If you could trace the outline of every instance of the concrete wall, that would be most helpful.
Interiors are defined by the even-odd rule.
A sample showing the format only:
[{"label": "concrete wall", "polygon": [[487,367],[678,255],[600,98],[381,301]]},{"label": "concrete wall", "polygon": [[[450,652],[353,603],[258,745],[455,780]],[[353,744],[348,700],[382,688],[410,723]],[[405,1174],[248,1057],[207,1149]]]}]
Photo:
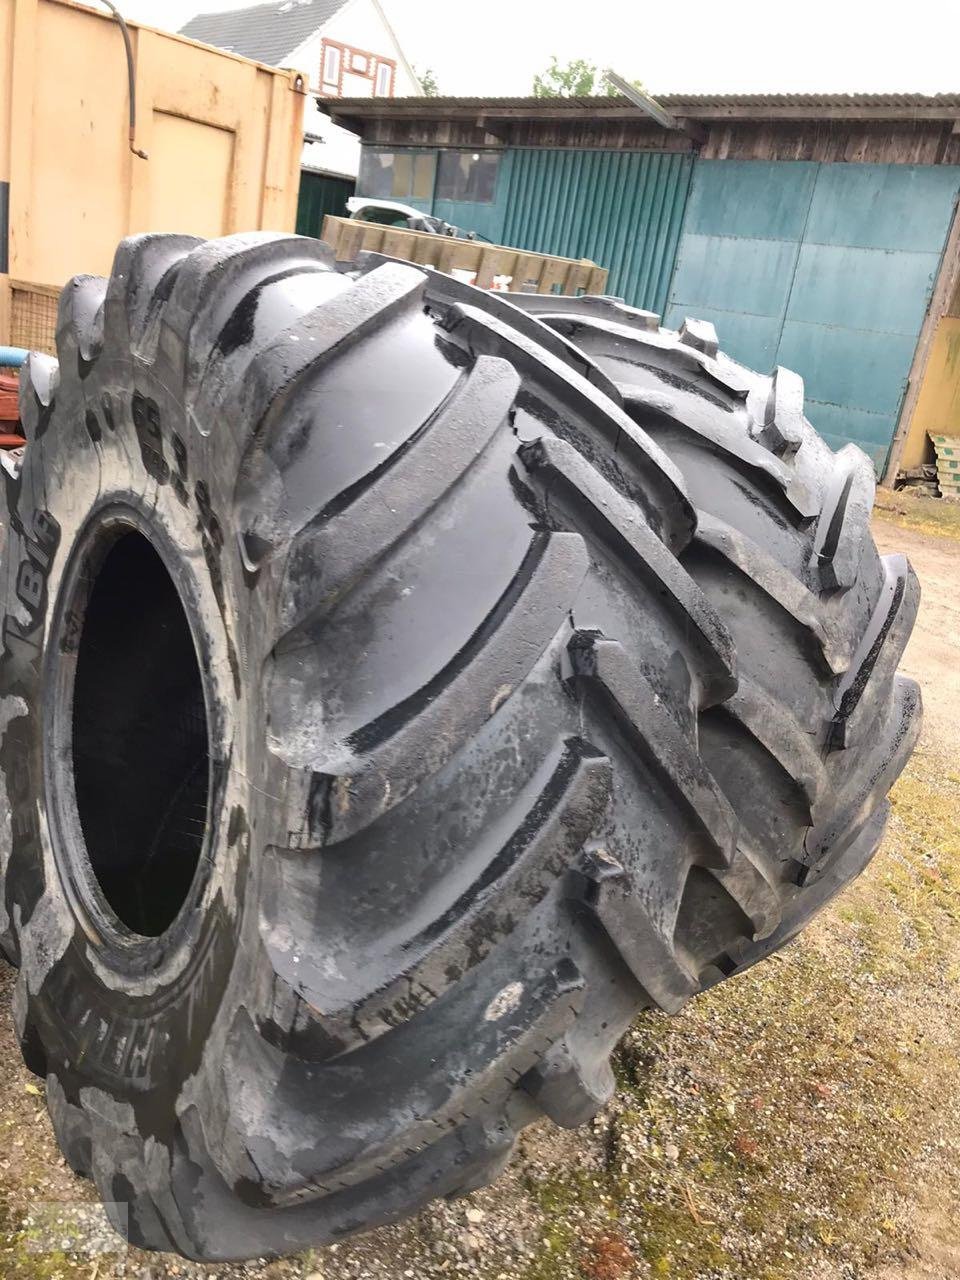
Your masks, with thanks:
[{"label": "concrete wall", "polygon": [[59,287],[76,273],[108,274],[118,240],[129,234],[153,230],[186,232],[207,236],[258,228],[293,230],[296,214],[305,84],[291,72],[274,70],[175,36],[133,25],[137,94],[137,144],[150,158],[141,160],[129,151],[127,74],[120,28],[110,16],[61,0],[0,0],[0,181],[9,182],[8,270],[0,279],[0,342],[5,341],[10,321],[9,279]]}]

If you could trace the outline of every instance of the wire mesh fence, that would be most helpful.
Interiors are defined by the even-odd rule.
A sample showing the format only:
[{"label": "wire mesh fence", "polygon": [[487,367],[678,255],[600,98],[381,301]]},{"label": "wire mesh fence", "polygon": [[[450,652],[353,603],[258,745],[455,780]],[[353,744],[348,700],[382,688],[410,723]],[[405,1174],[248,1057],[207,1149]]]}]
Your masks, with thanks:
[{"label": "wire mesh fence", "polygon": [[55,337],[59,290],[49,286],[37,285],[16,281],[11,283],[11,345],[52,354],[56,351]]}]

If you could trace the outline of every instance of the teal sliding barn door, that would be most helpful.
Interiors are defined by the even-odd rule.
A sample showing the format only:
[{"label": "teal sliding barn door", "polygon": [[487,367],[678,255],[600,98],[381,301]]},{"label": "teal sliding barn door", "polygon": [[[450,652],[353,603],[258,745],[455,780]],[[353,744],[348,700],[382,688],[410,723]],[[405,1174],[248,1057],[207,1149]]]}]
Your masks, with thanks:
[{"label": "teal sliding barn door", "polygon": [[865,450],[881,473],[893,436],[916,344],[951,221],[960,178],[956,167],[713,160],[696,163],[665,321],[675,328],[687,315],[714,321],[723,349],[736,359],[765,372],[780,364],[795,369],[805,379],[808,416],[834,449],[851,440]]}]

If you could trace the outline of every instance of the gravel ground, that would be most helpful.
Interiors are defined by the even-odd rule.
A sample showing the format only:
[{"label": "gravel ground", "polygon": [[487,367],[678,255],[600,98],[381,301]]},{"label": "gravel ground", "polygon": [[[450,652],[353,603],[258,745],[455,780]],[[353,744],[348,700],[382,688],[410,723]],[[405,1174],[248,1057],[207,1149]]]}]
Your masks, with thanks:
[{"label": "gravel ground", "polygon": [[[643,1014],[620,1048],[617,1101],[589,1129],[569,1134],[544,1124],[526,1132],[512,1168],[497,1185],[460,1202],[435,1204],[413,1221],[285,1262],[205,1267],[125,1249],[102,1220],[87,1185],[73,1176],[58,1155],[46,1116],[42,1087],[22,1067],[6,1009],[0,1019],[0,1053],[8,1065],[0,1084],[0,1272],[4,1280],[215,1278],[219,1280],[428,1280],[468,1275],[487,1280],[625,1280],[664,1276],[684,1280],[939,1280],[960,1275],[960,772],[960,522],[941,519],[945,504],[888,498],[875,524],[881,550],[905,550],[925,589],[920,618],[905,666],[924,686],[927,713],[921,746],[895,792],[895,809],[883,850],[856,886],[780,956],[697,1000],[678,1018]],[[0,972],[0,997],[8,1005],[13,973]]]}]

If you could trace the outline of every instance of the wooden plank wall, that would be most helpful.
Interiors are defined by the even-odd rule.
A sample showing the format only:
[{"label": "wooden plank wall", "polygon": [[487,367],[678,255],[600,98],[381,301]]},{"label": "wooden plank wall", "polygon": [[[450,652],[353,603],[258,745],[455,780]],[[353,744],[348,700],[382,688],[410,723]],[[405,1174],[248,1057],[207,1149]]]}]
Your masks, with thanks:
[{"label": "wooden plank wall", "polygon": [[960,135],[954,134],[950,121],[892,121],[888,122],[817,120],[813,121],[743,122],[711,125],[706,142],[699,153],[702,159],[740,159],[861,163],[954,164],[960,162]]},{"label": "wooden plank wall", "polygon": [[[829,162],[868,163],[960,164],[960,137],[950,120],[860,120],[824,118],[804,120],[726,120],[698,121],[706,136],[698,154],[705,159],[809,160]],[[635,119],[604,118],[603,113],[570,119],[503,118],[478,114],[477,119],[385,118],[362,121],[364,145],[415,147],[560,147],[651,151],[698,152],[690,136]]]}]

